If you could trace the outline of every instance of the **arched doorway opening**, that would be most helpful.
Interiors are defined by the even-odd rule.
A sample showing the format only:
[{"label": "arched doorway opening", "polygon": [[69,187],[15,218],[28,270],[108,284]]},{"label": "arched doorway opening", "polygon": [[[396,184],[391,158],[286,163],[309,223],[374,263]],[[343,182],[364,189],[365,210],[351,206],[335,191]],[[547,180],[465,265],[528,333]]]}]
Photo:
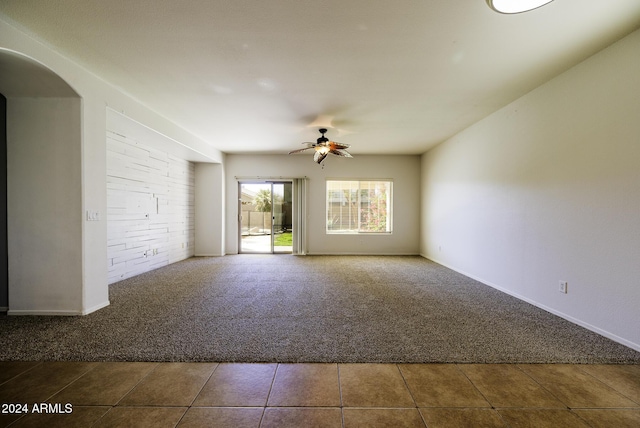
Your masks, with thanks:
[{"label": "arched doorway opening", "polygon": [[4,135],[4,170],[0,171],[6,185],[5,199],[0,224],[4,221],[6,234],[0,236],[0,247],[6,248],[0,267],[0,307],[14,314],[61,314],[77,312],[82,308],[82,164],[81,100],[79,95],[58,75],[42,64],[20,53],[0,48],[0,92],[6,100],[4,112],[0,109],[5,124]]}]

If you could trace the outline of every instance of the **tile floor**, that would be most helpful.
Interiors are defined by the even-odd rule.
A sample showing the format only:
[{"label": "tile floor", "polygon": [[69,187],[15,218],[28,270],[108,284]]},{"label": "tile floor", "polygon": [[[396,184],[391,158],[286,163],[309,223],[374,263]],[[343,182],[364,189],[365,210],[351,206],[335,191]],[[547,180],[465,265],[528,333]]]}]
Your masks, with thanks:
[{"label": "tile floor", "polygon": [[[72,362],[0,362],[0,426],[23,427],[265,427],[438,427],[640,427],[640,365],[509,365],[479,364],[250,364],[228,363]],[[16,414],[26,405],[28,414]]]}]

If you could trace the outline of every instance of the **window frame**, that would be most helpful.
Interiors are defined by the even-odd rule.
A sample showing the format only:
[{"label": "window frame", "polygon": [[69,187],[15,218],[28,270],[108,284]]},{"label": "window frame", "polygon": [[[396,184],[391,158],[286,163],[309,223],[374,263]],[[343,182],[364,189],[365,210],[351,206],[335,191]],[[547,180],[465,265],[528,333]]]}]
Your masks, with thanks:
[{"label": "window frame", "polygon": [[[330,235],[393,235],[393,180],[385,178],[326,178],[325,183],[325,234]],[[356,208],[357,224],[356,228],[344,229],[330,229],[330,220],[332,199],[330,194],[330,190],[335,191],[330,184],[333,182],[350,183],[349,191],[355,191],[350,185],[357,184],[357,188],[355,192],[357,196]],[[372,183],[384,183],[386,194],[386,215],[385,220],[387,229],[383,231],[377,230],[370,231],[362,228],[362,220],[360,215],[362,203],[362,191],[368,190],[363,188],[362,183],[369,183],[369,189]]]}]

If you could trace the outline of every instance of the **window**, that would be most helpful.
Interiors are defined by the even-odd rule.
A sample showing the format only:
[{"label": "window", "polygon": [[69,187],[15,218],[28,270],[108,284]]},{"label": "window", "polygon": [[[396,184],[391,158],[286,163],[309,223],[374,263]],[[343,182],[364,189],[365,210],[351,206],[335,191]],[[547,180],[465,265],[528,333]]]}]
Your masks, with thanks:
[{"label": "window", "polygon": [[386,181],[328,180],[326,185],[327,193],[327,221],[326,232],[332,234],[381,233],[392,233],[392,181]]}]

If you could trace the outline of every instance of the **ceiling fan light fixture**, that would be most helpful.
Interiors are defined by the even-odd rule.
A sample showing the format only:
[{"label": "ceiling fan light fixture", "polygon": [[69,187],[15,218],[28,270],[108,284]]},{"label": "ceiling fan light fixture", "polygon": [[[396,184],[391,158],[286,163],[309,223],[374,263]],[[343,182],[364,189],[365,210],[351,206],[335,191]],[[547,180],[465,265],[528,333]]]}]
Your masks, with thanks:
[{"label": "ceiling fan light fixture", "polygon": [[319,164],[330,154],[342,157],[352,158],[346,149],[351,146],[347,144],[343,144],[333,141],[331,141],[323,135],[328,131],[324,127],[318,130],[322,135],[317,139],[316,143],[302,143],[307,145],[306,148],[290,151],[289,154],[299,153],[310,149],[314,149],[314,161]]},{"label": "ceiling fan light fixture", "polygon": [[486,0],[487,3],[494,11],[505,14],[513,14],[525,12],[541,7],[549,3],[554,0]]}]

